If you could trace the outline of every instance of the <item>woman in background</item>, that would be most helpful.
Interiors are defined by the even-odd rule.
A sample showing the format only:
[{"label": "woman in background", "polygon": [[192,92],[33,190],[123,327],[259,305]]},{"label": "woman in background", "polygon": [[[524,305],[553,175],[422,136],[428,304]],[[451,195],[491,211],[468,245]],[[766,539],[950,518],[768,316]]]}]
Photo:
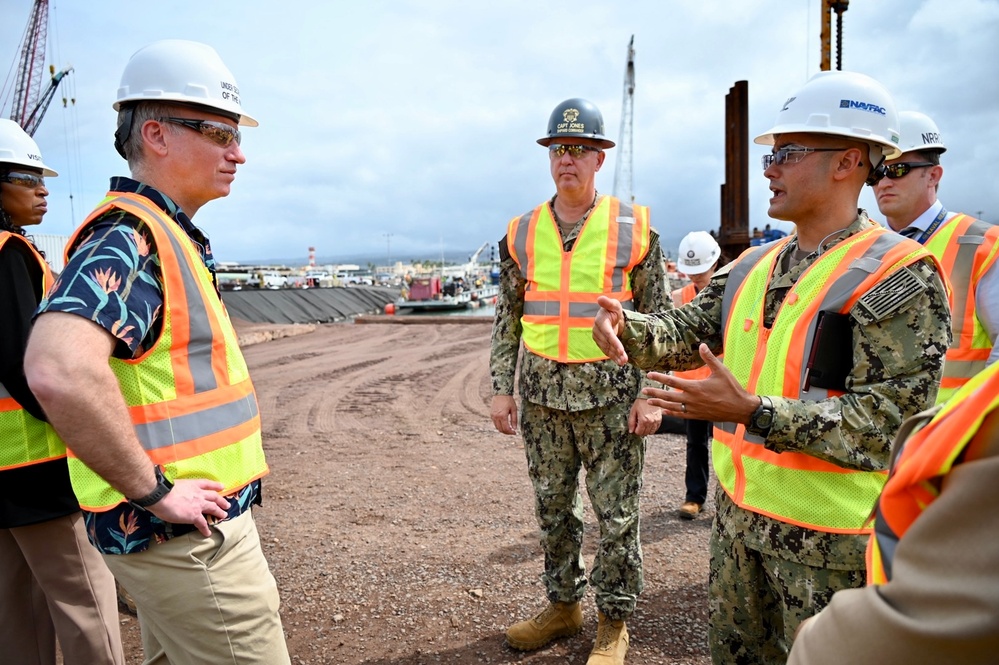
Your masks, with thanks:
[{"label": "woman in background", "polygon": [[15,122],[0,118],[0,644],[4,663],[55,665],[57,637],[65,664],[123,664],[114,580],[96,549],[89,544],[78,504],[69,481],[65,447],[48,424],[44,413],[28,388],[23,371],[23,356],[35,308],[54,278],[42,255],[24,233],[24,227],[39,224],[47,210],[44,177],[58,174],[43,164],[37,144]]}]

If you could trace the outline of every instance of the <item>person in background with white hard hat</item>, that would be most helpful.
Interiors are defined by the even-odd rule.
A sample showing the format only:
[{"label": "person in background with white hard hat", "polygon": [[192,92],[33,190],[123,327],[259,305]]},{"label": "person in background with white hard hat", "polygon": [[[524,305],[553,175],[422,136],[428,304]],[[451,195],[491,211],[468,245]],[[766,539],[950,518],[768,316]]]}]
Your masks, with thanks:
[{"label": "person in background with white hard hat", "polygon": [[268,471],[262,448],[260,419],[252,382],[215,282],[215,264],[208,238],[191,220],[207,202],[229,195],[238,167],[245,162],[239,127],[258,124],[242,110],[237,82],[214,49],[202,43],[164,39],[138,50],[126,65],[113,107],[119,114],[114,146],[128,162],[132,177],[112,177],[109,193],[68,241],[66,268],[39,307],[24,363],[29,385],[70,451],[70,477],[85,518],[90,539],[137,607],[146,663],[257,663],[269,665],[290,662],[278,609],[279,591],[263,554],[250,507],[260,502],[261,479]]},{"label": "person in background with white hard hat", "polygon": [[[933,404],[951,331],[947,294],[937,262],[925,248],[874,223],[857,205],[863,185],[876,179],[881,161],[898,156],[897,112],[888,90],[867,75],[830,70],[813,76],[780,107],[775,126],[755,139],[773,150],[763,158],[764,174],[771,184],[770,217],[795,223],[797,233],[749,250],[716,273],[692,304],[648,316],[626,311],[611,299],[600,299],[603,310],[596,318],[593,337],[613,360],[655,370],[649,376],[683,392],[646,389],[671,414],[713,421],[712,464],[720,486],[710,545],[709,590],[709,642],[714,663],[783,663],[799,623],[821,610],[837,590],[862,586],[866,577],[865,550],[869,514],[886,479],[891,440],[904,419]],[[708,379],[687,382],[658,372],[696,367],[699,358],[712,369]]]},{"label": "person in background with white hard hat", "polygon": [[59,439],[28,386],[22,367],[33,312],[53,279],[50,267],[23,229],[40,223],[47,212],[45,179],[58,174],[43,163],[37,144],[16,122],[0,118],[0,639],[4,662],[55,665],[57,639],[66,665],[123,664],[114,579],[98,553],[88,544],[83,518],[69,479],[65,444]]},{"label": "person in background with white hard hat", "polygon": [[595,178],[613,141],[606,138],[600,109],[586,99],[572,98],[556,106],[549,119],[547,135],[536,142],[548,149],[549,169],[557,191],[551,199],[509,222],[506,236],[500,241],[501,277],[491,344],[492,420],[498,432],[516,435],[519,419],[513,390],[520,356],[521,426],[544,555],[543,581],[549,604],[535,617],[517,622],[506,631],[507,644],[522,651],[539,649],[556,638],[578,634],[583,626],[582,600],[587,583],[582,553],[583,505],[579,490],[580,469],[585,469],[585,486],[599,524],[599,542],[590,575],[598,614],[597,636],[587,665],[622,665],[630,642],[625,621],[631,616],[644,585],[640,536],[640,494],[645,455],[644,436],[656,432],[663,412],[641,394],[642,385],[658,385],[645,380],[637,368],[616,366],[594,344],[590,333],[598,294],[612,293],[638,311],[655,311],[669,303],[662,253],[648,208],[596,192]]},{"label": "person in background with white hard hat", "polygon": [[[680,519],[692,520],[700,513],[707,497],[709,474],[709,449],[712,427],[710,420],[686,419],[686,442],[685,495],[684,500],[678,511]],[[718,264],[721,254],[719,245],[709,233],[702,231],[694,231],[686,235],[680,242],[677,262],[679,270],[691,280],[689,284],[672,292],[673,304],[679,308],[693,301],[696,295],[707,286]],[[673,376],[687,380],[700,380],[710,376],[710,369],[703,366],[692,370],[673,372]]]},{"label": "person in background with white hard hat", "polygon": [[902,155],[885,163],[884,176],[874,187],[878,205],[890,228],[919,242],[937,257],[950,280],[952,291],[952,341],[947,353],[942,382],[936,401],[945,402],[962,385],[999,357],[999,268],[999,227],[966,214],[947,211],[936,196],[944,172],[939,160],[946,148],[936,123],[925,114],[909,111],[899,112]]}]

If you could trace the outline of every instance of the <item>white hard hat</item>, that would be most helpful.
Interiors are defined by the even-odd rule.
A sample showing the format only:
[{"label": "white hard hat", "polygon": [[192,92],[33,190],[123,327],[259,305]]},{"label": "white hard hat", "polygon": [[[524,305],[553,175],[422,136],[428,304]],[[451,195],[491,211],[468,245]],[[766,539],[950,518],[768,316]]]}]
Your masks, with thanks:
[{"label": "white hard hat", "polygon": [[911,111],[899,111],[900,131],[900,147],[903,152],[926,150],[934,150],[942,153],[946,151],[946,147],[940,135],[938,127],[930,117],[922,113]]},{"label": "white hard hat", "polygon": [[679,245],[678,267],[680,271],[688,275],[698,275],[711,269],[720,257],[720,248],[717,242],[708,232],[700,231],[695,231],[687,234],[681,241]]},{"label": "white hard hat", "polygon": [[53,177],[58,175],[56,171],[48,167],[43,163],[40,151],[35,141],[14,121],[7,119],[0,119],[0,164],[10,164],[28,167],[41,170],[43,176]]},{"label": "white hard hat", "polygon": [[239,88],[232,74],[212,47],[198,42],[174,39],[156,41],[140,49],[131,57],[123,72],[113,108],[116,112],[127,102],[154,101],[188,103],[219,110],[221,113],[238,118],[238,125],[257,126],[259,122],[242,111]]},{"label": "white hard hat", "polygon": [[814,133],[842,136],[872,144],[871,159],[875,167],[884,159],[893,159],[901,154],[899,146],[899,122],[895,104],[888,90],[880,83],[864,74],[839,71],[823,71],[816,74],[785,102],[778,114],[774,126],[756,138],[755,143],[763,145],[774,145],[774,135],[793,133]]}]

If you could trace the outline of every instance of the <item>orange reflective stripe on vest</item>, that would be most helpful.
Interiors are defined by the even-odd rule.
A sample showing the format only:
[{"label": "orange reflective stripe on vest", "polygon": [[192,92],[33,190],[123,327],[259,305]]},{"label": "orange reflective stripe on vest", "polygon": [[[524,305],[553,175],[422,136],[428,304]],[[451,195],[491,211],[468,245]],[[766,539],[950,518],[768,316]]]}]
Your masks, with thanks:
[{"label": "orange reflective stripe on vest", "polygon": [[938,258],[949,281],[952,291],[952,341],[947,353],[942,382],[936,403],[944,403],[969,379],[984,369],[992,349],[991,339],[978,317],[975,296],[979,281],[999,258],[999,227],[963,214],[958,214],[935,232],[926,243],[926,248]]},{"label": "orange reflective stripe on vest", "polygon": [[[893,562],[897,544],[920,515],[939,495],[941,482],[958,460],[969,461],[996,453],[980,449],[980,445],[999,446],[994,440],[971,445],[971,441],[986,417],[999,407],[999,363],[994,363],[966,383],[938,412],[930,422],[904,442],[893,463],[889,478],[878,502],[874,533],[868,543],[867,558],[868,584],[883,584],[891,579]],[[986,511],[995,507],[983,506]]]},{"label": "orange reflective stripe on vest", "polygon": [[624,308],[632,310],[631,271],[647,255],[650,238],[649,214],[646,207],[623,204],[614,197],[602,196],[584,224],[571,251],[566,252],[559,230],[548,203],[540,205],[531,213],[511,220],[508,227],[508,247],[526,282],[522,323],[522,338],[526,348],[540,356],[566,363],[588,362],[607,358],[592,339],[592,323],[600,308],[596,301],[599,296],[606,295],[621,301]]},{"label": "orange reflective stripe on vest", "polygon": [[[37,419],[25,410],[11,395],[7,388],[0,382],[0,471],[36,464],[66,457],[66,449],[64,444],[49,424]],[[8,242],[10,249],[16,244],[26,251],[41,271],[41,290],[44,295],[51,286],[53,279],[50,268],[44,259],[27,239],[20,235],[0,230],[0,252]]]},{"label": "orange reflective stripe on vest", "polygon": [[[749,392],[818,402],[838,395],[842,392],[806,385],[807,369],[806,361],[815,338],[820,311],[847,314],[862,296],[903,267],[930,255],[924,248],[873,225],[830,248],[802,273],[781,304],[770,329],[763,327],[766,292],[779,257],[791,238],[745,252],[730,272],[722,304],[724,331],[724,363]],[[762,440],[747,433],[744,425],[717,422],[711,454],[720,484],[738,506],[799,526],[831,533],[868,533],[865,521],[883,485],[886,474],[847,469],[805,454],[790,452],[775,453],[765,448]]]},{"label": "orange reflective stripe on vest", "polygon": [[[73,247],[87,225],[114,207],[125,211],[141,220],[151,236],[161,265],[163,288],[162,330],[156,342],[140,357],[128,360],[113,358],[109,361],[129,410],[136,436],[151,461],[162,465],[169,479],[200,478],[215,480],[224,485],[223,493],[231,493],[268,472],[262,449],[259,413],[254,390],[234,331],[212,281],[211,275],[186,232],[142,195],[114,193],[79,228],[67,247]],[[70,476],[82,507],[96,511],[107,510],[125,499],[70,452]]]}]

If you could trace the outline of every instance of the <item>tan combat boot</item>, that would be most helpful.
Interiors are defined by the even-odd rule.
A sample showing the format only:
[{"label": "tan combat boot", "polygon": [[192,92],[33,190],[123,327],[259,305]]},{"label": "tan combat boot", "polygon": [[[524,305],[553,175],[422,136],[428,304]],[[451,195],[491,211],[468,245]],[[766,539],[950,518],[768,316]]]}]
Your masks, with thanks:
[{"label": "tan combat boot", "polygon": [[576,635],[582,630],[582,613],[580,603],[563,603],[559,602],[551,604],[534,618],[516,623],[507,630],[506,637],[508,645],[516,650],[527,651],[541,648],[553,640],[562,637]]},{"label": "tan combat boot", "polygon": [[624,665],[629,643],[628,632],[624,620],[610,620],[601,613],[598,613],[598,628],[595,643],[586,665]]}]

